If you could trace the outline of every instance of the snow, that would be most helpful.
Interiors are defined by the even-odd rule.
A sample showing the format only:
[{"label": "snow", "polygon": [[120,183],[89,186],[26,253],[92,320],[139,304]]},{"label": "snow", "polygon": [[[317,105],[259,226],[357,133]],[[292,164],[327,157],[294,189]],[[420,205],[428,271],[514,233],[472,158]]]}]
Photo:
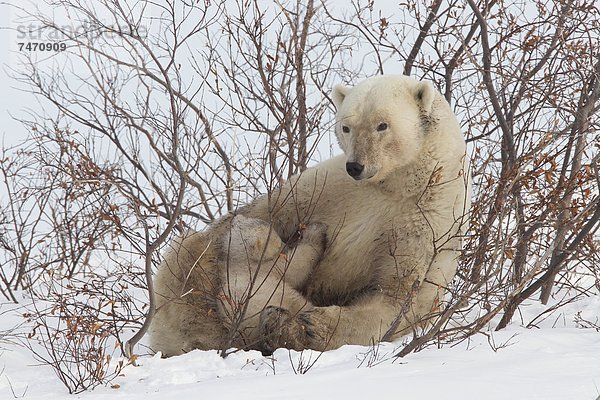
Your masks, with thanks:
[{"label": "snow", "polygon": [[[135,400],[170,399],[184,400],[201,398],[238,399],[329,399],[333,398],[356,399],[513,399],[600,399],[600,333],[594,328],[583,329],[574,323],[576,312],[589,319],[600,315],[600,297],[596,295],[566,305],[540,323],[538,327],[528,329],[516,323],[499,332],[486,331],[458,344],[437,348],[432,346],[399,360],[392,356],[402,343],[384,343],[374,347],[348,346],[325,353],[306,351],[302,353],[280,349],[271,357],[263,357],[258,351],[236,352],[223,359],[214,351],[197,351],[163,360],[158,356],[141,356],[137,361],[138,366],[128,365],[111,384],[72,397],[88,400],[121,399]],[[49,365],[39,365],[26,348],[14,342],[0,343],[0,399],[22,398],[55,400],[70,397]],[[531,301],[522,311],[522,319],[527,322],[546,308]],[[17,319],[4,315],[0,320],[0,332],[9,328]]]}]

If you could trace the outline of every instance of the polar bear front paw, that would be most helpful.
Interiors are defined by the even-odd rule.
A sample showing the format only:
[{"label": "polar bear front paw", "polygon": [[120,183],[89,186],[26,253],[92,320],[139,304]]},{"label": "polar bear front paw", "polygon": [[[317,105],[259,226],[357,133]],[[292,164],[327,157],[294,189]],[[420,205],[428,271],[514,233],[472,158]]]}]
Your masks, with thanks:
[{"label": "polar bear front paw", "polygon": [[261,313],[259,327],[262,342],[259,347],[264,355],[270,355],[278,348],[285,348],[299,351],[309,349],[320,351],[324,351],[331,347],[331,341],[338,326],[341,310],[340,306],[316,307],[293,316],[288,310],[274,306],[268,306]]},{"label": "polar bear front paw", "polygon": [[341,315],[341,307],[336,305],[324,307],[316,307],[300,313],[297,318],[305,328],[306,336],[306,348],[320,351],[324,351],[330,348],[331,342],[338,327]]},{"label": "polar bear front paw", "polygon": [[307,325],[293,315],[288,310],[274,306],[268,306],[261,312],[259,326],[261,340],[258,347],[263,355],[270,355],[278,348],[285,348],[300,351],[308,348],[308,342],[312,336],[312,332]]}]

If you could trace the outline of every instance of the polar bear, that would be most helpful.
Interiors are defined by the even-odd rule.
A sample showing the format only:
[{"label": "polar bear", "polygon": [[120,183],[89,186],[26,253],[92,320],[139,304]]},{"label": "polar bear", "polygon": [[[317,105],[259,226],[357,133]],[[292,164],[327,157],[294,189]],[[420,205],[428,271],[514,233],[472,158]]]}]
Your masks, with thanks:
[{"label": "polar bear", "polygon": [[[272,230],[271,224],[259,219],[245,217],[237,214],[232,220],[231,229],[223,238],[226,250],[226,256],[219,267],[220,290],[217,296],[217,310],[231,336],[229,340],[238,347],[257,347],[261,342],[258,329],[261,312],[268,306],[280,307],[293,315],[297,314],[310,304],[296,289],[302,286],[323,254],[326,242],[326,227],[321,224],[312,224],[307,227],[300,226],[301,239],[294,248],[287,247]],[[295,345],[290,341],[289,346]]]},{"label": "polar bear", "polygon": [[150,348],[167,356],[177,355],[198,348],[243,347],[258,348],[258,327],[260,312],[270,305],[281,307],[293,314],[299,313],[309,302],[295,289],[302,285],[324,252],[326,240],[324,225],[318,223],[300,227],[301,238],[295,247],[286,246],[273,231],[270,224],[262,220],[238,215],[227,218],[218,226],[180,240],[165,257],[154,279],[154,286],[157,310],[150,327]]},{"label": "polar bear", "polygon": [[[335,133],[344,154],[318,164],[293,177],[274,191],[258,198],[237,211],[242,215],[268,221],[278,236],[285,241],[294,236],[298,226],[320,223],[327,227],[327,247],[318,264],[299,290],[308,304],[299,312],[272,303],[261,312],[258,329],[261,342],[255,347],[268,352],[280,347],[300,349],[329,350],[347,344],[368,345],[381,340],[393,340],[426,323],[440,308],[446,287],[456,272],[470,205],[470,182],[466,158],[466,145],[457,120],[443,96],[428,81],[418,81],[406,76],[383,75],[369,78],[352,87],[339,85],[334,88],[331,97],[336,108]],[[194,324],[197,328],[194,338],[196,348],[213,348],[210,344],[226,330],[220,319],[208,312],[202,311],[181,322],[169,325],[174,335]],[[208,293],[216,278],[212,277],[202,282]],[[199,310],[207,310],[202,304],[210,301],[200,296],[197,300]],[[218,222],[211,229],[222,229],[223,222]],[[193,258],[177,262],[190,264]],[[182,245],[181,249],[202,246]]]},{"label": "polar bear", "polygon": [[313,221],[327,224],[330,241],[323,258],[301,291],[314,306],[293,317],[284,310],[267,308],[261,317],[261,329],[269,348],[287,347],[286,343],[302,343],[305,349],[329,350],[347,344],[369,345],[375,341],[397,339],[429,319],[439,310],[447,285],[456,273],[470,206],[470,183],[465,142],[457,120],[443,96],[427,81],[418,81],[406,76],[382,76],[370,77],[353,87],[337,85],[331,96],[337,111],[335,132],[344,154],[321,163],[293,178],[272,194],[258,199],[240,211],[244,214],[272,221],[278,234],[286,239],[298,223]]}]

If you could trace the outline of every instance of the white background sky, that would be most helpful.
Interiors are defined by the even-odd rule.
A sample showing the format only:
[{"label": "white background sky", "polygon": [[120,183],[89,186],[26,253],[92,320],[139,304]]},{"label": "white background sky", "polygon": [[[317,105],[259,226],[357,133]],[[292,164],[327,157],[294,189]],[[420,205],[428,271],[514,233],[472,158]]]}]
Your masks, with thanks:
[{"label": "white background sky", "polygon": [[[14,117],[21,118],[25,116],[24,109],[32,106],[36,99],[31,93],[23,91],[23,85],[11,78],[14,72],[10,70],[21,71],[19,59],[26,53],[19,51],[18,43],[25,40],[18,38],[17,30],[22,23],[22,14],[15,6],[21,7],[32,12],[37,7],[48,15],[54,15],[58,21],[65,20],[65,16],[48,6],[42,1],[26,1],[0,2],[0,124],[0,136],[4,141],[5,145],[9,146],[17,144],[26,137],[27,131]],[[32,52],[33,57],[45,56],[45,54]]]},{"label": "white background sky", "polygon": [[18,137],[24,137],[24,129],[8,115],[13,114],[19,109],[19,105],[25,104],[30,95],[20,92],[14,88],[15,84],[9,77],[7,69],[10,67],[16,67],[15,57],[12,51],[16,49],[16,35],[11,29],[15,25],[11,22],[14,12],[10,6],[5,3],[0,3],[0,60],[1,64],[0,77],[0,136],[2,136],[6,144],[14,144]]},{"label": "white background sky", "polygon": [[[4,141],[5,145],[13,145],[25,138],[27,133],[25,129],[14,117],[25,117],[24,111],[25,107],[38,107],[35,96],[18,88],[24,86],[10,77],[10,70],[23,71],[20,67],[20,58],[29,54],[38,60],[51,56],[57,58],[55,53],[19,51],[18,43],[25,41],[35,42],[35,38],[30,40],[18,38],[18,30],[21,31],[31,23],[23,20],[23,12],[17,8],[22,8],[32,13],[37,7],[45,15],[50,16],[60,25],[66,25],[78,28],[77,22],[69,20],[62,9],[48,6],[43,0],[28,0],[22,1],[16,0],[0,1],[0,136]],[[385,60],[386,73],[401,73],[403,67],[395,60]],[[388,9],[394,10],[397,6],[397,2],[392,0],[377,0],[375,8]],[[328,3],[338,10],[350,6],[346,0],[332,0]],[[265,0],[270,4],[270,0]]]}]

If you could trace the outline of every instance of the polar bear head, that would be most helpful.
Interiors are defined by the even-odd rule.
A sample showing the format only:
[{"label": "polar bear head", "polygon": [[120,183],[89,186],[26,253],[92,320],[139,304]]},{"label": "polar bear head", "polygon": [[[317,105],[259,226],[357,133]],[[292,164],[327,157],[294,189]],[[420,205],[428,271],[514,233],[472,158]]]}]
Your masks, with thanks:
[{"label": "polar bear head", "polygon": [[274,259],[279,255],[283,247],[282,241],[270,224],[260,219],[247,217],[239,214],[232,218],[230,227],[231,229],[227,231],[222,239],[222,247],[228,255],[229,259],[235,262],[240,262],[251,261],[256,262],[262,259]]},{"label": "polar bear head", "polygon": [[356,180],[371,179],[382,180],[393,170],[411,163],[419,154],[426,134],[427,126],[437,92],[429,81],[417,81],[406,76],[392,75],[382,75],[369,78],[353,87],[338,85],[333,88],[332,99],[337,110],[336,119],[336,135],[340,145],[347,157],[346,172]]}]

